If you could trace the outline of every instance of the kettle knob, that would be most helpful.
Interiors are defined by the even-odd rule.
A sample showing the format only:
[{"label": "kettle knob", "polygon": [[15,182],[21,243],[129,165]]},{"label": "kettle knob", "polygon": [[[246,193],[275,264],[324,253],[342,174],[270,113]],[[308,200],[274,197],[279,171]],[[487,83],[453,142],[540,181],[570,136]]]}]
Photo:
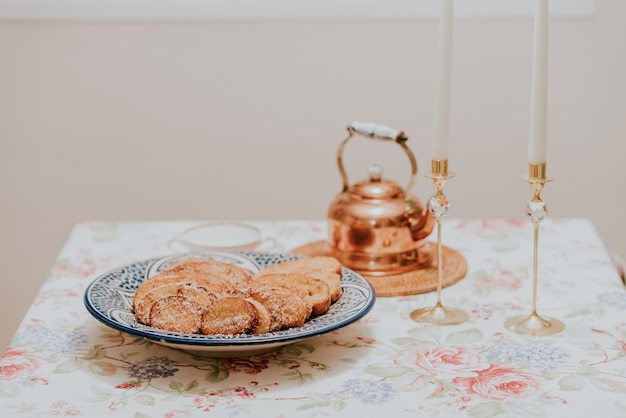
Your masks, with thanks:
[{"label": "kettle knob", "polygon": [[375,165],[370,165],[368,171],[369,176],[369,180],[372,182],[380,182],[382,178],[383,168],[379,165],[373,164]]}]

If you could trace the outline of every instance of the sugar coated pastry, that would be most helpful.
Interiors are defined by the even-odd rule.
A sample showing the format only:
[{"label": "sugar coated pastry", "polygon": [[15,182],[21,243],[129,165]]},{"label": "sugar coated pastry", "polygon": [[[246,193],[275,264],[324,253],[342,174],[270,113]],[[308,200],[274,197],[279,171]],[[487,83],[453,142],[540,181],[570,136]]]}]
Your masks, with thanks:
[{"label": "sugar coated pastry", "polygon": [[206,310],[202,317],[200,329],[203,334],[232,335],[249,333],[257,326],[259,319],[259,314],[257,309],[250,301],[240,297],[228,296],[216,301]]},{"label": "sugar coated pastry", "polygon": [[330,307],[331,301],[329,287],[325,282],[299,273],[289,272],[285,273],[271,273],[261,274],[255,277],[252,282],[252,286],[280,286],[285,287],[294,292],[305,291],[304,297],[310,301],[312,306],[312,316],[318,316],[326,312]]},{"label": "sugar coated pastry", "polygon": [[268,284],[267,287],[261,287],[262,291],[269,295],[272,300],[279,305],[282,313],[282,329],[287,329],[295,327],[302,327],[311,315],[312,311],[312,305],[303,294],[302,297],[288,288],[279,286],[273,286]]},{"label": "sugar coated pastry", "polygon": [[217,281],[223,282],[232,289],[240,289],[246,287],[252,275],[250,271],[242,267],[236,265],[225,263],[211,259],[189,259],[176,262],[166,268],[165,272],[171,273],[186,272],[201,276]]},{"label": "sugar coated pastry", "polygon": [[335,258],[327,256],[319,256],[315,257],[301,258],[274,264],[266,267],[263,270],[267,272],[279,272],[292,271],[301,272],[307,270],[321,270],[337,274],[341,273],[342,264]]},{"label": "sugar coated pastry", "polygon": [[263,269],[259,274],[272,273],[284,273],[293,272],[305,275],[325,282],[329,287],[331,295],[331,300],[333,303],[337,301],[341,295],[341,289],[342,267],[339,261],[333,257],[325,256],[301,258],[271,265]]},{"label": "sugar coated pastry", "polygon": [[269,320],[268,332],[272,332],[280,330],[283,326],[284,321],[283,316],[283,307],[285,303],[280,301],[279,295],[273,294],[269,289],[249,289],[247,296],[250,298],[262,304],[267,309]]},{"label": "sugar coated pastry", "polygon": [[310,257],[267,266],[255,274],[242,267],[212,259],[198,258],[177,261],[168,266],[161,272],[146,280],[137,288],[132,301],[133,310],[138,322],[167,331],[189,334],[199,333],[210,335],[262,334],[303,326],[311,318],[325,314],[341,296],[341,266],[337,260],[330,257]]},{"label": "sugar coated pastry", "polygon": [[168,331],[190,334],[198,333],[201,323],[201,314],[196,304],[188,299],[181,296],[168,296],[159,300],[153,304],[150,310],[150,321],[154,327]]}]

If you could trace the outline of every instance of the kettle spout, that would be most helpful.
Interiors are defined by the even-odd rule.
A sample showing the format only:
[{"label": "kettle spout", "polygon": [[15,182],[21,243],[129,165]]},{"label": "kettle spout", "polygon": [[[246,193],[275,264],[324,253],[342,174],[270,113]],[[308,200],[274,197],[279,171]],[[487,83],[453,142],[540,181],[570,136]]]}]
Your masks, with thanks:
[{"label": "kettle spout", "polygon": [[426,206],[416,205],[414,201],[408,201],[407,210],[406,211],[412,238],[414,242],[420,241],[428,237],[433,231],[435,223],[435,219]]}]

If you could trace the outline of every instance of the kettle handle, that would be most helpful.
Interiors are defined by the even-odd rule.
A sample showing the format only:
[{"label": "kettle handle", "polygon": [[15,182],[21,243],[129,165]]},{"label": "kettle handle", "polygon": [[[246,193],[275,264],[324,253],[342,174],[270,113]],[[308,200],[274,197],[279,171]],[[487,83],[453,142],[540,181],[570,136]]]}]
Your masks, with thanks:
[{"label": "kettle handle", "polygon": [[375,123],[366,123],[354,121],[347,127],[349,135],[341,144],[337,153],[337,160],[338,166],[343,182],[343,192],[347,191],[349,187],[349,183],[343,162],[343,151],[348,141],[356,134],[366,137],[387,141],[397,142],[405,152],[409,158],[411,166],[411,176],[405,191],[405,198],[407,201],[410,197],[410,192],[416,179],[418,170],[416,158],[411,150],[406,144],[408,138],[405,133],[384,125],[380,125]]}]

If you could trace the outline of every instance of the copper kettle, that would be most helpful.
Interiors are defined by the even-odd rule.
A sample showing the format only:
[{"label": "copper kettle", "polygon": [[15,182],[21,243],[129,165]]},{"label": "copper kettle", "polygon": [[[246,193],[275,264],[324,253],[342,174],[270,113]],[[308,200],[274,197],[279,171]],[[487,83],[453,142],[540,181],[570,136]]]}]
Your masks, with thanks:
[{"label": "copper kettle", "polygon": [[[394,274],[422,268],[431,264],[432,256],[430,246],[426,245],[425,238],[432,232],[434,225],[434,218],[425,206],[416,198],[412,196],[411,191],[417,176],[417,163],[414,155],[406,143],[408,138],[403,132],[381,125],[354,121],[347,128],[349,135],[341,144],[337,153],[338,167],[343,180],[343,190],[333,201],[328,211],[328,239],[326,243],[328,253],[340,260],[343,265],[363,274],[375,276]],[[382,167],[375,165],[369,166],[369,178],[350,186],[343,162],[343,151],[348,141],[356,135],[398,143],[409,157],[412,173],[406,190],[396,183],[382,178]]]}]

